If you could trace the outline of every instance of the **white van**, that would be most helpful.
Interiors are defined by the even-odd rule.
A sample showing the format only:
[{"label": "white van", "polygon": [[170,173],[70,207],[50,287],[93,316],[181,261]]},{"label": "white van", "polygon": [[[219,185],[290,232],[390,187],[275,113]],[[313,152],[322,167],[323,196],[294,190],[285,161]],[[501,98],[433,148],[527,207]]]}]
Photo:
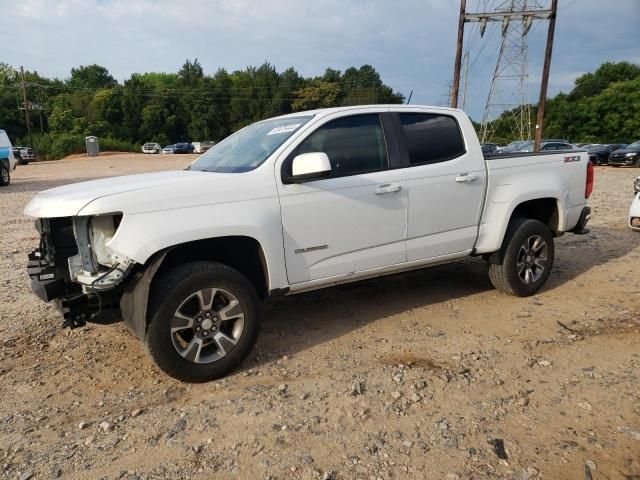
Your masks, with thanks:
[{"label": "white van", "polygon": [[16,163],[12,148],[12,145],[5,131],[0,129],[0,186],[5,186],[10,184],[10,172],[15,169]]}]

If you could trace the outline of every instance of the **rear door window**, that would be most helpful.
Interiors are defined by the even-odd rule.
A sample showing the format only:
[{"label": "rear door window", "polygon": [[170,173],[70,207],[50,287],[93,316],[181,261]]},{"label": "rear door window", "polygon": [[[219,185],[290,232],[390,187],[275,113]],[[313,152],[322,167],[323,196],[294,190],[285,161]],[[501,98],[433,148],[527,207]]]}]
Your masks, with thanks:
[{"label": "rear door window", "polygon": [[453,117],[447,115],[414,113],[402,113],[398,115],[405,139],[411,165],[443,162],[463,155],[466,151],[462,135],[457,122]]}]

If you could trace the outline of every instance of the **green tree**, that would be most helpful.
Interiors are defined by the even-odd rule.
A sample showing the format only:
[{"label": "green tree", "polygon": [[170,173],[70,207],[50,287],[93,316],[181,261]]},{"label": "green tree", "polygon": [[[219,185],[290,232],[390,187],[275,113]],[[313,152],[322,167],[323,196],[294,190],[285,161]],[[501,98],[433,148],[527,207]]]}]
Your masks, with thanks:
[{"label": "green tree", "polygon": [[67,86],[74,88],[90,89],[105,88],[110,88],[116,86],[117,82],[113,76],[109,73],[107,69],[94,63],[93,65],[83,66],[76,68],[72,68],[71,72],[71,76],[67,81]]}]

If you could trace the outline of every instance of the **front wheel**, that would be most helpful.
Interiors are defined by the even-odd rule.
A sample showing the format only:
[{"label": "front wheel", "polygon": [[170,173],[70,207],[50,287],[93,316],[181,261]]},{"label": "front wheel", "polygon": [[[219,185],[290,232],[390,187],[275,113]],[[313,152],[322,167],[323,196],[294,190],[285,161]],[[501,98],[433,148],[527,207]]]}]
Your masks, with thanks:
[{"label": "front wheel", "polygon": [[552,234],[548,226],[538,220],[528,219],[514,219],[507,231],[501,264],[490,264],[489,276],[492,283],[496,288],[512,295],[524,297],[535,294],[543,285],[549,276],[554,260],[554,243]]},{"label": "front wheel", "polygon": [[152,292],[149,310],[149,324],[145,341],[147,350],[157,366],[164,372],[177,379],[189,382],[205,382],[225,376],[240,365],[248,355],[256,341],[260,320],[259,302],[253,285],[241,273],[227,266],[212,262],[192,262],[176,268],[159,279]]}]

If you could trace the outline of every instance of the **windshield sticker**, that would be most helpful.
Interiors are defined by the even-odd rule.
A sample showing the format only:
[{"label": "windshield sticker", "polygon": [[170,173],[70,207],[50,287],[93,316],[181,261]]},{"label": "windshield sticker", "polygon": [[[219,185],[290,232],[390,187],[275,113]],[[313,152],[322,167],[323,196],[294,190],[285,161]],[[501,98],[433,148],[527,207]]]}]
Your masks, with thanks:
[{"label": "windshield sticker", "polygon": [[297,129],[301,124],[291,124],[293,125],[282,126],[273,128],[271,131],[266,134],[268,135],[273,135],[291,132]]}]

